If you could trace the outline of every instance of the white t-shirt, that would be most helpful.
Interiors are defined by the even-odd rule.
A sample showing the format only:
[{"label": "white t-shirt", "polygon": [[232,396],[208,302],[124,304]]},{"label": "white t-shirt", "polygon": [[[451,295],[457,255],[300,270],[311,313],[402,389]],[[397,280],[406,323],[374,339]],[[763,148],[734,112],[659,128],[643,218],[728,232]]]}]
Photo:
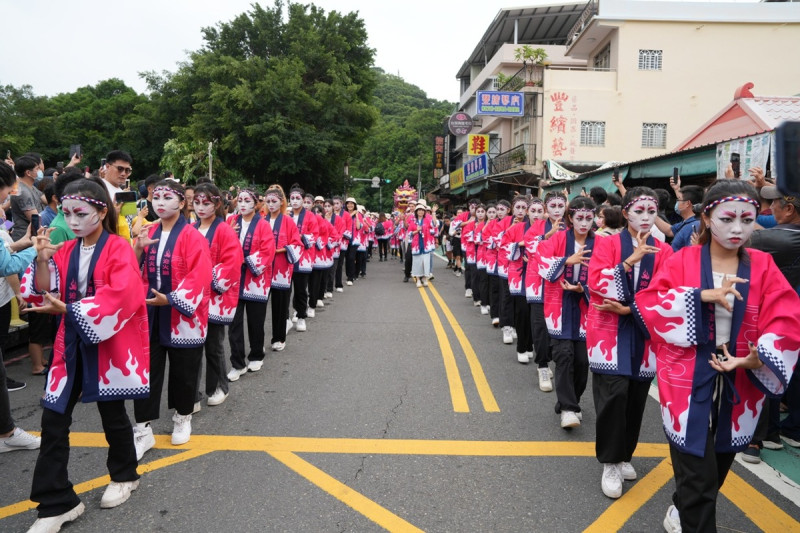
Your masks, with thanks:
[{"label": "white t-shirt", "polygon": [[78,284],[78,293],[82,299],[86,294],[88,283],[88,274],[91,261],[96,245],[89,246],[80,246],[79,261]]},{"label": "white t-shirt", "polygon": [[[715,315],[716,345],[720,346],[723,344],[729,343],[730,339],[732,319],[732,313],[719,304],[715,304]],[[717,272],[712,272],[714,284],[714,288],[721,288],[723,282],[728,276],[725,274]],[[729,294],[725,296],[729,305],[734,306],[734,294]]]},{"label": "white t-shirt", "polygon": [[252,221],[252,219],[249,221],[245,221],[242,217],[240,224],[240,234],[239,236],[241,245],[244,246],[245,239]]},{"label": "white t-shirt", "polygon": [[168,231],[162,231],[160,239],[158,244],[157,261],[157,282],[156,284],[160,293],[161,290],[161,264],[163,253],[166,247],[170,232]]}]

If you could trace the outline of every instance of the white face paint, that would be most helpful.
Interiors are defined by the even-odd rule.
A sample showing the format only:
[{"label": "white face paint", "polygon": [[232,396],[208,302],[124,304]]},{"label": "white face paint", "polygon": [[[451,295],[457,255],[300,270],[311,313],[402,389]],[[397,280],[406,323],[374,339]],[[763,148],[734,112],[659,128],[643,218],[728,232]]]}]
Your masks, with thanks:
[{"label": "white face paint", "polygon": [[552,219],[558,219],[563,218],[566,208],[566,202],[562,198],[559,197],[551,199],[546,205],[547,215]]},{"label": "white face paint", "polygon": [[268,210],[270,214],[277,214],[280,210],[281,204],[281,200],[277,195],[267,194],[264,201]]},{"label": "white face paint", "polygon": [[508,209],[506,206],[502,205],[498,205],[496,209],[497,217],[497,218],[501,219],[505,217],[508,213]]},{"label": "white face paint", "polygon": [[340,200],[336,199],[332,202],[334,202],[333,206],[335,211],[340,212],[342,208],[342,203]]},{"label": "white face paint", "polygon": [[476,217],[478,221],[481,221],[485,220],[486,216],[486,210],[483,208],[477,208],[475,214],[476,212]]},{"label": "white face paint", "polygon": [[85,201],[72,199],[65,199],[62,203],[62,208],[65,220],[72,232],[78,237],[82,238],[93,233],[101,223],[100,215],[97,209],[92,205]]},{"label": "white face paint", "polygon": [[513,215],[516,220],[521,220],[526,214],[528,206],[527,207],[527,202],[516,202],[513,207]]},{"label": "white face paint", "polygon": [[291,193],[289,199],[289,203],[292,209],[298,210],[303,207],[303,197],[298,193]]},{"label": "white face paint", "polygon": [[536,202],[531,204],[528,208],[528,215],[531,221],[536,220],[541,220],[545,218],[545,212],[544,205],[540,203]]},{"label": "white face paint", "polygon": [[308,210],[311,210],[313,206],[313,200],[309,198],[305,198],[302,203],[303,207]]},{"label": "white face paint", "polygon": [[255,208],[255,201],[253,197],[249,194],[245,193],[241,193],[238,197],[237,204],[238,210],[241,215],[247,216],[254,212]]},{"label": "white face paint", "polygon": [[157,215],[161,219],[169,219],[178,215],[181,210],[181,199],[179,195],[170,189],[162,189],[153,192],[152,204]]},{"label": "white face paint", "polygon": [[486,210],[486,215],[488,220],[494,220],[497,216],[497,211],[495,207],[491,207]]},{"label": "white face paint", "polygon": [[736,249],[747,243],[754,230],[754,226],[757,214],[755,206],[747,202],[739,201],[722,202],[714,208],[709,218],[710,222],[709,226],[713,239],[721,246],[730,250]]},{"label": "white face paint", "polygon": [[323,206],[325,215],[327,216],[331,216],[333,212],[333,206],[329,203],[325,202]]},{"label": "white face paint", "polygon": [[215,204],[204,194],[199,194],[194,197],[193,202],[193,208],[198,218],[205,220],[215,217]]},{"label": "white face paint", "polygon": [[634,200],[632,204],[627,211],[627,219],[631,233],[635,236],[638,232],[645,233],[651,230],[655,222],[658,210],[657,204],[651,200],[641,197]]},{"label": "white face paint", "polygon": [[575,233],[579,235],[586,235],[591,230],[594,219],[594,212],[589,210],[578,210],[571,213],[571,220]]}]

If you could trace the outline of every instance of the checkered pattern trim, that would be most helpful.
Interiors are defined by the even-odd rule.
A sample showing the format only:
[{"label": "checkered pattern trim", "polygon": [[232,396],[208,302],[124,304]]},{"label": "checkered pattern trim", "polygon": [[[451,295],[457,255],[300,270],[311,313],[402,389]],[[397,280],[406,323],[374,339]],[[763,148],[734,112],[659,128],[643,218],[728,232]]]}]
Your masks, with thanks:
[{"label": "checkered pattern trim", "polygon": [[284,248],[286,248],[286,253],[289,263],[294,264],[298,261],[301,253],[299,249],[296,245],[288,245]]},{"label": "checkered pattern trim", "polygon": [[190,306],[186,301],[176,295],[176,290],[166,295],[166,296],[171,306],[185,316],[190,317],[194,314],[195,308]]},{"label": "checkered pattern trim", "polygon": [[171,337],[171,345],[174,347],[193,347],[200,346],[204,345],[205,341],[205,334],[201,338],[185,338]]},{"label": "checkered pattern trim", "polygon": [[629,304],[635,322],[641,331],[644,333],[645,339],[650,339],[650,335],[645,322],[641,314],[636,303],[633,299]]},{"label": "checkered pattern trim", "polygon": [[590,368],[594,371],[616,371],[618,367],[614,364],[606,362],[594,362],[590,361]]},{"label": "checkered pattern trim", "polygon": [[219,279],[217,273],[217,269],[213,267],[212,271],[212,275],[211,288],[218,294],[223,294],[228,288],[223,286],[219,283]]},{"label": "checkered pattern trim", "polygon": [[613,279],[616,291],[617,291],[617,296],[620,300],[629,296],[626,290],[627,282],[625,268],[621,265],[617,265],[614,271],[614,279]]},{"label": "checkered pattern trim", "polygon": [[752,434],[750,435],[743,435],[732,437],[731,444],[735,448],[745,447],[750,443],[752,438]]},{"label": "checkered pattern trim", "polygon": [[244,292],[240,297],[240,300],[249,301],[268,303],[269,296],[257,295]]},{"label": "checkered pattern trim", "polygon": [[555,282],[562,272],[567,258],[565,257],[561,257],[556,260],[550,268],[546,271],[544,276],[541,276],[551,282]]},{"label": "checkered pattern trim", "polygon": [[43,398],[43,402],[50,404],[54,404],[58,401],[58,396],[56,396],[50,393],[46,393]]},{"label": "checkered pattern trim", "polygon": [[276,282],[272,282],[271,284],[271,288],[276,289],[288,289],[292,288],[290,283],[288,284]]},{"label": "checkered pattern trim", "polygon": [[257,264],[252,255],[245,257],[245,263],[247,264],[248,268],[254,276],[259,276],[264,272],[265,267]]},{"label": "checkered pattern trim", "polygon": [[223,317],[217,313],[213,313],[209,312],[209,322],[211,323],[218,324],[227,325],[233,322],[233,316]]},{"label": "checkered pattern trim", "polygon": [[655,370],[648,370],[642,371],[641,369],[637,375],[641,378],[646,378],[650,379],[655,378],[656,374]]},{"label": "checkered pattern trim", "polygon": [[692,345],[697,345],[697,331],[699,316],[698,312],[700,303],[699,298],[699,291],[688,290],[677,296],[684,298],[686,312],[687,330],[687,340]]},{"label": "checkered pattern trim", "polygon": [[686,438],[668,431],[665,431],[667,438],[678,446],[684,448],[685,448],[686,444]]},{"label": "checkered pattern trim", "polygon": [[119,388],[99,389],[99,396],[110,397],[124,396],[135,395],[148,395],[150,391],[149,386],[141,386],[143,387],[127,388]]},{"label": "checkered pattern trim", "polygon": [[313,244],[311,240],[306,234],[301,234],[301,239],[305,248],[307,249],[311,248]]},{"label": "checkered pattern trim", "polygon": [[100,337],[94,330],[85,316],[81,313],[80,302],[75,302],[67,305],[67,312],[68,314],[81,331],[83,339],[87,341],[91,344],[96,344],[100,343],[102,339]]}]

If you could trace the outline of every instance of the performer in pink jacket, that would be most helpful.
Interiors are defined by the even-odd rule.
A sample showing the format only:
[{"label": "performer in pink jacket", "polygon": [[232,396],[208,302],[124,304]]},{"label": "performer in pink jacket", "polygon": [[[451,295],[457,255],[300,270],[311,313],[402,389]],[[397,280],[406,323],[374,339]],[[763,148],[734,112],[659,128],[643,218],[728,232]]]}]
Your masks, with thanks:
[{"label": "performer in pink jacket", "polygon": [[408,231],[411,236],[410,247],[412,258],[412,276],[417,278],[417,287],[428,286],[428,279],[430,275],[430,255],[436,247],[436,237],[438,229],[432,215],[426,214],[427,204],[422,200],[418,200],[413,216],[408,222]]}]

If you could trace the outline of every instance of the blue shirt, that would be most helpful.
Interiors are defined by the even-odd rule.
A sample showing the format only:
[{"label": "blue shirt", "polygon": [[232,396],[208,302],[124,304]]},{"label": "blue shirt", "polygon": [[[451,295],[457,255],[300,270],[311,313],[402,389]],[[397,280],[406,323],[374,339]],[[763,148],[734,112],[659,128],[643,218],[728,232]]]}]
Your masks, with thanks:
[{"label": "blue shirt", "polygon": [[676,252],[682,248],[691,245],[691,240],[692,234],[700,227],[700,221],[693,217],[694,219],[683,225],[674,236],[672,242],[672,249]]},{"label": "blue shirt", "polygon": [[57,212],[55,211],[48,205],[40,214],[40,225],[46,227],[50,225],[53,220],[57,215]]}]

